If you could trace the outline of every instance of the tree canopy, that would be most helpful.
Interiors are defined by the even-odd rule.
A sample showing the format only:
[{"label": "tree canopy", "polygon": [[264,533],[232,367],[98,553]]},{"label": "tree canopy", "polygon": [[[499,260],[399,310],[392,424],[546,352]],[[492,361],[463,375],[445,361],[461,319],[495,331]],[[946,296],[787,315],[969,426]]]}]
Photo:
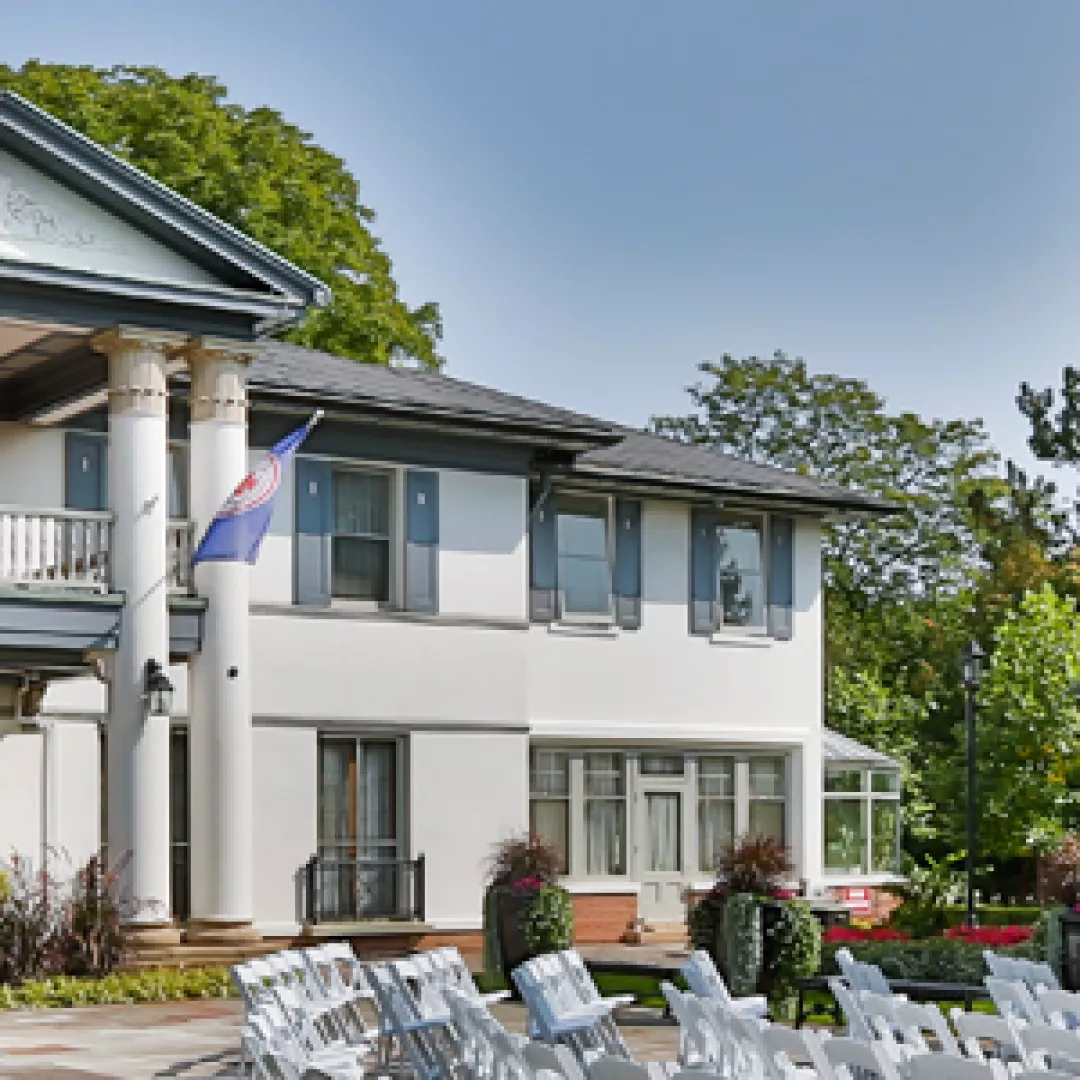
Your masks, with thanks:
[{"label": "tree canopy", "polygon": [[[997,729],[983,756],[995,762],[984,770],[980,797],[993,812],[986,820],[986,840],[1000,859],[1030,855],[1059,835],[1074,805],[1068,795],[1079,774],[1066,747],[1078,733],[1073,702],[1067,692],[1080,643],[1069,631],[1077,587],[1073,532],[1054,485],[1001,461],[979,420],[924,418],[909,412],[893,412],[864,381],[811,372],[803,361],[779,352],[770,358],[724,356],[699,368],[704,378],[689,389],[692,408],[686,415],[653,419],[654,431],[882,496],[898,504],[898,514],[832,522],[825,529],[826,724],[905,762],[904,811],[909,847],[922,855],[955,853],[964,846],[963,692],[959,669],[962,646],[973,637],[994,651],[983,700],[987,726]],[[1056,778],[1048,788],[1037,783],[1042,775]]]},{"label": "tree canopy", "polygon": [[328,284],[334,293],[330,307],[312,312],[304,326],[287,334],[291,341],[369,362],[387,364],[400,355],[433,369],[442,364],[436,349],[442,333],[441,316],[434,302],[411,308],[400,299],[390,259],[368,227],[376,215],[360,201],[358,183],[339,158],[315,144],[312,137],[266,106],[247,110],[228,100],[228,89],[213,77],[194,74],[176,77],[154,67],[116,67],[105,69],[31,61],[16,69],[0,64],[0,88],[13,90],[216,216],[238,228]]}]

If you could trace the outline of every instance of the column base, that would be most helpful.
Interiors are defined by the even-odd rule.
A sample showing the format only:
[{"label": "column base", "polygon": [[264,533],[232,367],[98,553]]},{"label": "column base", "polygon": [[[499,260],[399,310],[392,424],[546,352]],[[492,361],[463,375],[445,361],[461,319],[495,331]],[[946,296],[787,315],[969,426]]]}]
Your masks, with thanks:
[{"label": "column base", "polygon": [[186,942],[191,945],[224,946],[238,946],[256,944],[262,941],[262,935],[250,921],[238,920],[207,920],[191,919],[187,925],[185,937]]},{"label": "column base", "polygon": [[172,922],[156,924],[133,924],[126,927],[124,933],[126,945],[133,954],[149,952],[181,945],[181,930]]}]

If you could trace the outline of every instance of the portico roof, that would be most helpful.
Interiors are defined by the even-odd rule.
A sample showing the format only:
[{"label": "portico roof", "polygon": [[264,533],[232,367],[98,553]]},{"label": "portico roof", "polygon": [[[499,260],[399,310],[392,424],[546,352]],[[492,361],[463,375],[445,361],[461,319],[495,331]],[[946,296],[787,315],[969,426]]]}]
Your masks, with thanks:
[{"label": "portico roof", "polygon": [[822,755],[826,765],[848,764],[870,766],[890,770],[900,770],[902,766],[898,761],[834,731],[825,728],[822,740]]}]

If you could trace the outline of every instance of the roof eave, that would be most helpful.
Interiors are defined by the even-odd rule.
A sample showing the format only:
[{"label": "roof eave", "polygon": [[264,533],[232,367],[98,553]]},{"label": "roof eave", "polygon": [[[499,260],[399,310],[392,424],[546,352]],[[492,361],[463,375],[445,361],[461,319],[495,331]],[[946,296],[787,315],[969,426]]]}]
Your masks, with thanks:
[{"label": "roof eave", "polygon": [[576,464],[570,475],[600,478],[613,482],[645,483],[681,491],[701,494],[738,496],[811,505],[823,512],[832,510],[854,514],[887,514],[900,511],[900,507],[872,497],[857,496],[854,492],[850,498],[824,493],[814,493],[776,486],[768,486],[710,479],[586,464]]},{"label": "roof eave", "polygon": [[302,309],[329,304],[332,294],[326,284],[126,162],[13,91],[0,92],[0,136],[6,134],[12,149],[50,172],[63,174],[60,179],[113,205],[119,203],[135,209],[153,222],[163,235],[182,239],[185,248],[202,249],[280,294],[285,303]]}]

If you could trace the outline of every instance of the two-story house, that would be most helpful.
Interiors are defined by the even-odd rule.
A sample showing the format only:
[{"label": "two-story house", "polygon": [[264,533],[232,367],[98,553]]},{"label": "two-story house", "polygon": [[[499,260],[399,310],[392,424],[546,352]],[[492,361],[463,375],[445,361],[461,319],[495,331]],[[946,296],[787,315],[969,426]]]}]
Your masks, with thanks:
[{"label": "two-story house", "polygon": [[[0,98],[0,850],[80,862],[101,849],[123,861],[143,942],[229,942],[297,934],[303,927],[381,933],[477,933],[486,861],[498,840],[530,829],[560,850],[584,939],[616,939],[634,917],[658,923],[682,919],[687,893],[707,886],[722,846],[747,832],[772,836],[787,846],[808,888],[878,884],[895,874],[899,834],[899,774],[890,760],[823,730],[821,525],[830,515],[884,511],[883,503],[852,492],[431,373],[369,366],[264,339],[326,299],[324,286],[13,95]],[[189,564],[193,544],[248,468],[317,407],[326,411],[279,482],[272,521],[257,564]]]}]

